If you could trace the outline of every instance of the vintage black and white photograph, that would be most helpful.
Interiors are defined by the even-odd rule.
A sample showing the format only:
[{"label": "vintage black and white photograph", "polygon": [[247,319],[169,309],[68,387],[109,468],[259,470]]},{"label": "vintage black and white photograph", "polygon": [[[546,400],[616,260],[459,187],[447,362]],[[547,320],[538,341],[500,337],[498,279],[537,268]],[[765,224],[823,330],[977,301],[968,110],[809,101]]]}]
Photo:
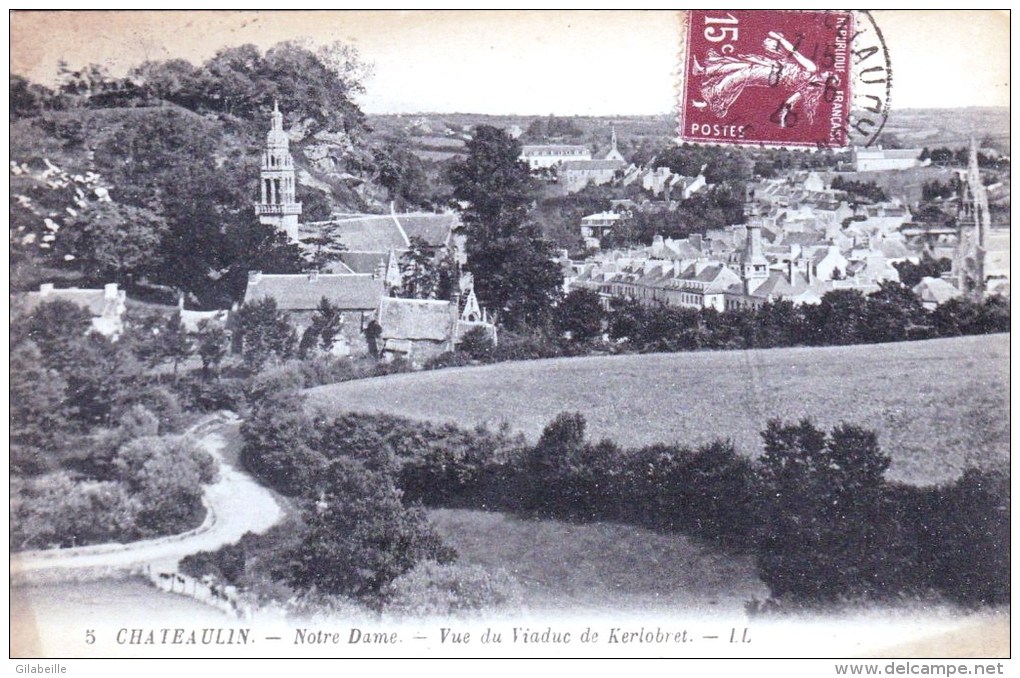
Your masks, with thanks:
[{"label": "vintage black and white photograph", "polygon": [[61,672],[75,658],[552,658],[825,659],[816,673],[938,673],[939,659],[998,674],[1010,651],[1010,16],[1008,11],[13,11],[9,15],[10,656],[20,673]]}]

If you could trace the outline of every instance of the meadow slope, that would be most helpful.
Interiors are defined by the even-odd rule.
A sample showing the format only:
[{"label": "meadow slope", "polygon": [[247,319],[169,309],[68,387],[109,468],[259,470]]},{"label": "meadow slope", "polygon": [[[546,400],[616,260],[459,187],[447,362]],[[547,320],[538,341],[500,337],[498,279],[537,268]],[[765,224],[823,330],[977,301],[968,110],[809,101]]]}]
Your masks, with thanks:
[{"label": "meadow slope", "polygon": [[309,404],[332,412],[382,412],[414,418],[496,426],[504,421],[533,440],[559,411],[580,411],[588,418],[590,437],[608,437],[626,446],[673,441],[695,445],[721,438],[731,438],[741,452],[753,456],[761,452],[760,432],[771,417],[795,420],[808,416],[827,428],[844,420],[877,430],[882,448],[894,457],[889,478],[923,485],[951,480],[965,468],[1009,459],[1009,338],[1006,334],[877,345],[638,355],[540,360],[404,374],[319,387],[308,390]]}]

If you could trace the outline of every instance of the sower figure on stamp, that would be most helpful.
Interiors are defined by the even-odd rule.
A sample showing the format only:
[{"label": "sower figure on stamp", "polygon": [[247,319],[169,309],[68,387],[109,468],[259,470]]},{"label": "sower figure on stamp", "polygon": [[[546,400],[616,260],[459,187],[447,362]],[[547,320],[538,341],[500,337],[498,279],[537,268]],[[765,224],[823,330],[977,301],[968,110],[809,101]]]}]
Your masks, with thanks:
[{"label": "sower figure on stamp", "polygon": [[776,111],[772,119],[782,127],[792,127],[796,122],[795,105],[800,104],[809,121],[813,122],[818,103],[832,75],[827,72],[820,72],[816,64],[802,54],[780,33],[772,31],[763,42],[766,55],[746,54],[725,57],[714,50],[709,50],[703,66],[694,60],[693,74],[703,77],[700,90],[703,100],[691,102],[697,108],[707,108],[720,118],[725,117],[730,107],[747,87],[770,87],[793,91]]}]

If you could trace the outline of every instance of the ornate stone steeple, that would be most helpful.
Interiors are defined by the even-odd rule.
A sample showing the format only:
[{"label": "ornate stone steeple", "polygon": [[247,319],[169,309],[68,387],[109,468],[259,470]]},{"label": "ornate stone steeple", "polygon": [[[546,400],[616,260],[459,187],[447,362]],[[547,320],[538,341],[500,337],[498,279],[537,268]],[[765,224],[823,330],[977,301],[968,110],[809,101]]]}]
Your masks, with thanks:
[{"label": "ornate stone steeple", "polygon": [[296,185],[293,159],[289,150],[289,138],[283,127],[283,117],[275,100],[271,128],[267,135],[266,147],[263,153],[260,175],[260,185],[261,201],[254,206],[261,223],[271,225],[285,232],[291,240],[298,241],[298,218],[302,210],[302,204],[296,201],[295,192]]}]

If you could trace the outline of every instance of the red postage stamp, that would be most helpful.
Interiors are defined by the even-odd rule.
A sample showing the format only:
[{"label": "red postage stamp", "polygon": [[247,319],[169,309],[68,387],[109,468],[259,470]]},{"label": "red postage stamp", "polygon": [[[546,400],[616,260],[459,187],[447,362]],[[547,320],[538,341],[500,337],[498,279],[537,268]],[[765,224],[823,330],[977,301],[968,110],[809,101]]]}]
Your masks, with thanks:
[{"label": "red postage stamp", "polygon": [[853,14],[847,11],[754,11],[696,10],[689,12],[685,50],[681,65],[683,82],[679,115],[680,141],[836,148],[846,147],[850,105],[850,44],[853,34]]}]

